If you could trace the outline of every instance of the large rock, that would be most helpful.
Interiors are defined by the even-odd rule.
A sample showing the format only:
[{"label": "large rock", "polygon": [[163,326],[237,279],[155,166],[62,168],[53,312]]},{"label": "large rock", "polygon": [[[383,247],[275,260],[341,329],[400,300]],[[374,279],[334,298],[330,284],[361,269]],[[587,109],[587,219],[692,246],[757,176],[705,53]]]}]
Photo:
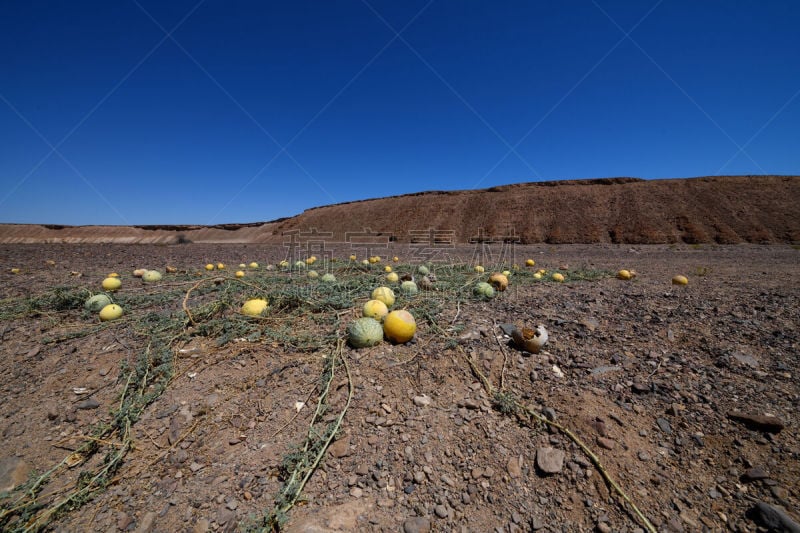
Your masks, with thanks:
[{"label": "large rock", "polygon": [[564,451],[549,447],[537,448],[536,459],[536,464],[540,471],[546,474],[555,474],[560,472],[563,468],[565,456]]},{"label": "large rock", "polygon": [[431,525],[429,519],[422,517],[413,517],[406,520],[403,525],[403,533],[428,533],[431,529]]},{"label": "large rock", "polygon": [[359,531],[359,517],[368,516],[374,508],[374,503],[359,499],[353,499],[342,504],[330,507],[326,507],[316,510],[309,509],[297,510],[296,515],[292,517],[290,524],[286,530],[301,533],[339,533],[355,531]]},{"label": "large rock", "polygon": [[768,415],[761,415],[736,411],[728,413],[728,418],[734,420],[743,424],[750,429],[757,431],[772,433],[778,433],[785,428],[785,422],[776,416]]},{"label": "large rock", "polygon": [[519,478],[522,473],[522,456],[518,457],[512,457],[508,459],[507,465],[507,469],[508,473],[511,478]]},{"label": "large rock", "polygon": [[329,451],[332,456],[336,458],[342,458],[350,455],[350,439],[349,434],[337,440],[329,446]]},{"label": "large rock", "polygon": [[765,527],[770,531],[792,533],[800,533],[800,525],[790,517],[782,510],[763,502],[758,502],[754,507],[749,510],[748,516],[759,524]]},{"label": "large rock", "polygon": [[0,459],[0,493],[10,491],[27,480],[28,475],[32,469],[26,462],[19,458],[14,457]]}]

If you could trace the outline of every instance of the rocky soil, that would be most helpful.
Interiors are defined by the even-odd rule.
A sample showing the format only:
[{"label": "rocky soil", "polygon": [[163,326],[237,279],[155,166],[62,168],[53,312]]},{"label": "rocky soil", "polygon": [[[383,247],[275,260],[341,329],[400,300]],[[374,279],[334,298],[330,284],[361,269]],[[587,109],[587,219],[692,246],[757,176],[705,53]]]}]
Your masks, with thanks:
[{"label": "rocky soil", "polygon": [[[341,352],[352,374],[353,396],[337,436],[289,516],[287,531],[546,531],[644,532],[646,526],[604,481],[597,466],[566,434],[548,425],[503,411],[471,368],[469,361],[498,389],[545,418],[566,427],[592,450],[609,474],[658,531],[798,531],[800,520],[800,357],[800,251],[789,246],[685,246],[516,246],[516,263],[532,257],[539,267],[577,272],[634,269],[639,275],[628,283],[605,274],[596,280],[515,284],[491,301],[471,301],[444,309],[438,320],[443,332],[422,321],[414,342]],[[105,490],[47,527],[55,531],[233,531],[246,528],[273,507],[285,477],[281,466],[306,437],[318,392],[317,383],[332,350],[306,350],[271,340],[231,342],[223,346],[199,334],[175,349],[175,377],[132,427],[133,447]],[[1,322],[0,491],[8,489],[55,466],[86,440],[92,426],[104,421],[119,400],[120,365],[143,348],[125,326],[104,328],[94,335],[69,338],[88,324],[81,312],[42,312]],[[0,245],[0,311],[13,300],[63,285],[97,285],[107,272],[115,270],[134,288],[129,272],[138,267],[197,269],[209,261],[277,263],[287,252],[281,245],[178,245]],[[551,340],[536,356],[515,349],[499,325],[545,325]],[[54,502],[79,480],[80,467],[58,470],[39,497]],[[348,398],[348,384],[341,366],[337,368],[325,420],[333,422]],[[669,279],[679,273],[689,277],[688,286],[673,286]],[[398,245],[388,255],[409,256],[409,248]],[[464,246],[453,251],[467,260],[473,250]],[[180,300],[164,310],[182,313]]]}]

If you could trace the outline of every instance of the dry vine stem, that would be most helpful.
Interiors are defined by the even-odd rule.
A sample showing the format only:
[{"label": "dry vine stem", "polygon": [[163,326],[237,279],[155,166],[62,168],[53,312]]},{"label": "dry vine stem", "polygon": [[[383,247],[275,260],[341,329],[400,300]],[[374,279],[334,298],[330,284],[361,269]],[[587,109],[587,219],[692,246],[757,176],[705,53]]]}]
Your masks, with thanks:
[{"label": "dry vine stem", "polygon": [[220,277],[216,277],[214,278],[208,278],[200,280],[187,290],[187,291],[182,302],[182,307],[188,318],[193,327],[197,325],[188,307],[188,301],[192,291],[196,290],[198,288],[203,284],[207,282],[227,279]]},{"label": "dry vine stem", "polygon": [[[336,419],[332,429],[322,445],[312,463],[303,471],[296,468],[284,486],[293,488],[289,499],[273,511],[272,517],[286,513],[296,504],[306,484],[318,467],[328,448],[333,441],[339,429],[352,400],[354,392],[354,386],[347,360],[343,353],[344,340],[339,339],[332,355],[330,378],[321,392],[316,410],[310,424],[303,452],[307,452],[312,438],[314,425],[321,416],[323,405],[327,400],[331,385],[334,379],[337,355],[339,356],[346,373],[348,388],[348,396],[344,407]],[[269,525],[276,530],[280,529],[280,524],[274,523]]]},{"label": "dry vine stem", "polygon": [[69,506],[76,500],[91,493],[98,485],[102,477],[106,474],[114,467],[117,462],[121,460],[131,447],[132,441],[130,438],[130,424],[128,423],[125,428],[122,445],[115,455],[112,461],[109,461],[107,465],[95,474],[86,485],[65,497],[56,503],[31,518],[25,525],[22,533],[33,533],[41,530],[48,524],[52,516],[54,516],[64,508]]},{"label": "dry vine stem", "polygon": [[[558,430],[575,443],[589,458],[598,470],[608,485],[629,505],[636,516],[650,533],[657,533],[656,529],[633,502],[613,479],[603,466],[598,457],[573,433],[567,428],[538,414],[529,407],[519,404],[515,399],[513,402],[516,407],[520,409],[529,417],[539,422],[550,426]],[[487,378],[477,367],[472,359],[462,350],[460,350],[467,361],[473,373],[478,377],[487,393],[492,399],[495,395],[495,390]]]},{"label": "dry vine stem", "polygon": [[212,278],[208,278],[202,279],[189,288],[186,293],[182,302],[182,307],[193,327],[197,325],[188,307],[188,301],[192,292],[205,283],[211,282],[234,281],[253,288],[261,292],[263,289],[257,286],[237,278],[221,277],[216,277]]}]

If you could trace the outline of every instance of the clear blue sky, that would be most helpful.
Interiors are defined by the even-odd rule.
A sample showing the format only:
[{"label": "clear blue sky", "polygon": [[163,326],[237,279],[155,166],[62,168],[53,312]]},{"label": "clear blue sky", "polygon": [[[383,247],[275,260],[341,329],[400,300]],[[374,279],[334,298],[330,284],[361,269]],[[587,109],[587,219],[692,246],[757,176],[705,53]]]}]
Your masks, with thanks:
[{"label": "clear blue sky", "polygon": [[714,0],[515,2],[368,0],[273,2],[174,1],[48,2],[32,0],[4,2],[0,24],[0,222],[79,224],[203,224],[262,221],[295,214],[317,205],[428,190],[480,188],[514,182],[616,176],[658,178],[724,174],[800,174],[800,2]]}]

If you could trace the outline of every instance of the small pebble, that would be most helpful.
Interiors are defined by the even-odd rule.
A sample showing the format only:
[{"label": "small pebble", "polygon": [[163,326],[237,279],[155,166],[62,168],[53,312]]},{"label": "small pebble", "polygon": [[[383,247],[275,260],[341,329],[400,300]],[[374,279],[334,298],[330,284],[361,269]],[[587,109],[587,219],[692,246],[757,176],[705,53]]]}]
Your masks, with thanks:
[{"label": "small pebble", "polygon": [[420,396],[416,396],[413,398],[413,402],[416,406],[421,407],[425,407],[431,405],[432,401],[431,398],[426,395],[422,395]]},{"label": "small pebble", "polygon": [[596,439],[598,446],[604,449],[609,450],[613,450],[615,446],[614,441],[608,438],[598,436]]},{"label": "small pebble", "polygon": [[88,410],[95,409],[100,407],[100,403],[96,399],[92,398],[87,399],[79,402],[75,404],[75,408],[79,410]]},{"label": "small pebble", "polygon": [[664,433],[669,435],[672,434],[672,430],[669,421],[664,418],[657,418],[656,423],[658,426]]},{"label": "small pebble", "polygon": [[135,531],[137,533],[148,533],[153,530],[153,526],[154,526],[157,515],[154,511],[148,511],[144,516]]}]

